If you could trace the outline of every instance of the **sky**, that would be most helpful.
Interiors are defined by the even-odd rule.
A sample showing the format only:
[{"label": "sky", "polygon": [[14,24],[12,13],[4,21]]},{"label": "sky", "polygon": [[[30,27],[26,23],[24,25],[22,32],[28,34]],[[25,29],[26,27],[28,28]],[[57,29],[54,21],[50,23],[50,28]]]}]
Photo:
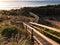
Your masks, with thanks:
[{"label": "sky", "polygon": [[32,7],[39,6],[52,5],[60,4],[60,0],[0,0],[0,10],[6,10],[19,8],[24,7]]}]

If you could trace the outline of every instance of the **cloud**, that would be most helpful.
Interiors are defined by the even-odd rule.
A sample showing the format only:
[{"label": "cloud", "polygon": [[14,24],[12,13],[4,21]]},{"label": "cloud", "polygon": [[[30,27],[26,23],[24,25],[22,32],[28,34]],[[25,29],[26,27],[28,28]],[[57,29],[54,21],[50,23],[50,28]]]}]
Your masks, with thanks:
[{"label": "cloud", "polygon": [[47,1],[60,1],[60,0],[44,0]]},{"label": "cloud", "polygon": [[51,1],[53,0],[0,0],[0,9],[9,9],[16,8],[25,7],[29,7],[38,6],[42,6],[55,4],[60,4],[60,1],[55,0]]},{"label": "cloud", "polygon": [[0,0],[1,1],[46,1],[44,0]]},{"label": "cloud", "polygon": [[0,0],[1,1],[60,1],[60,0]]}]

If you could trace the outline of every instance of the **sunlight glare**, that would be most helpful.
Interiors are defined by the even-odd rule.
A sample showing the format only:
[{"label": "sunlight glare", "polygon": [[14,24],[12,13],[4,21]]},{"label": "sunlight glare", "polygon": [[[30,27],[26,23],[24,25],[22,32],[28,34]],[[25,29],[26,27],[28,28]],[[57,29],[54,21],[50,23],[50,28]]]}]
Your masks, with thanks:
[{"label": "sunlight glare", "polygon": [[6,3],[2,0],[0,0],[0,9],[5,9],[7,7],[7,3]]}]

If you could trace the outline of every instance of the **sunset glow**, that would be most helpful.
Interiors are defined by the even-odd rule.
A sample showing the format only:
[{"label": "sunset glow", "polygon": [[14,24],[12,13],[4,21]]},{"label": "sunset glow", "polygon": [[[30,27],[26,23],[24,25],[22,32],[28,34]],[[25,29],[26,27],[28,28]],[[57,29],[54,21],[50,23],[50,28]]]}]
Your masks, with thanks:
[{"label": "sunset glow", "polygon": [[0,0],[0,10],[4,10],[8,9],[6,10],[13,9],[24,7],[31,7],[40,6],[51,5],[56,4],[60,4],[60,1],[55,1],[43,0],[36,0],[38,1],[34,0],[33,1],[31,0]]},{"label": "sunset glow", "polygon": [[2,0],[0,0],[0,9],[5,9],[8,5],[8,3],[7,3]]}]

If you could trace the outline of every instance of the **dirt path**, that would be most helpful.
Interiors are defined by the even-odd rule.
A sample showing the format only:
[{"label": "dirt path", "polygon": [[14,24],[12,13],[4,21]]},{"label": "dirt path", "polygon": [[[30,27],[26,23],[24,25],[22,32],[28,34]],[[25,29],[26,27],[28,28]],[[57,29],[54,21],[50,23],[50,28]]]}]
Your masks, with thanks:
[{"label": "dirt path", "polygon": [[49,20],[44,20],[50,22],[51,24],[56,26],[59,27],[60,27],[60,22],[59,21]]}]

